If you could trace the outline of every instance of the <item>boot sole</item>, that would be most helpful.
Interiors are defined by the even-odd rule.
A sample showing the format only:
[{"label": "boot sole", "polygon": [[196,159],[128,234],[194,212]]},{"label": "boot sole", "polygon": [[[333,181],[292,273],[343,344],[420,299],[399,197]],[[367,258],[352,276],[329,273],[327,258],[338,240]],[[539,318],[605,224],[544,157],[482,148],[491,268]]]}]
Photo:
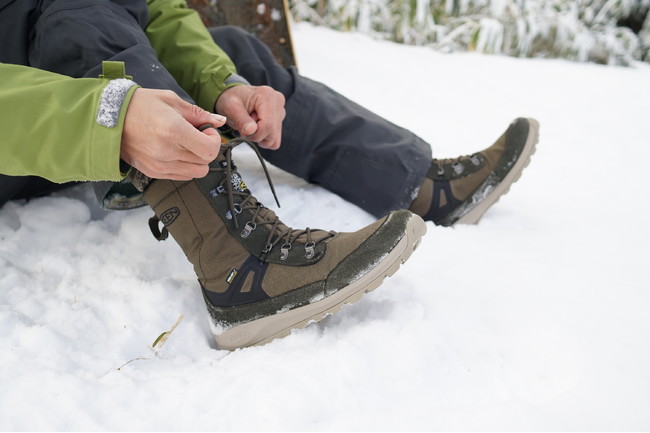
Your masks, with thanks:
[{"label": "boot sole", "polygon": [[365,294],[379,287],[385,278],[393,275],[418,246],[422,237],[426,232],[426,225],[422,219],[415,214],[407,221],[405,234],[392,251],[379,262],[373,269],[351,284],[339,290],[334,294],[316,302],[291,310],[232,327],[215,337],[219,349],[232,350],[245,347],[263,345],[275,339],[287,336],[295,329],[301,329],[313,322],[318,322],[328,315],[336,313],[346,304],[350,304],[356,302]]},{"label": "boot sole", "polygon": [[523,171],[529,164],[532,156],[535,152],[537,143],[539,138],[539,122],[532,118],[528,118],[529,128],[529,133],[521,154],[514,166],[503,179],[489,194],[467,213],[452,224],[452,226],[458,224],[477,224],[490,207],[499,201],[499,199],[509,191],[511,185],[516,182],[520,178]]}]

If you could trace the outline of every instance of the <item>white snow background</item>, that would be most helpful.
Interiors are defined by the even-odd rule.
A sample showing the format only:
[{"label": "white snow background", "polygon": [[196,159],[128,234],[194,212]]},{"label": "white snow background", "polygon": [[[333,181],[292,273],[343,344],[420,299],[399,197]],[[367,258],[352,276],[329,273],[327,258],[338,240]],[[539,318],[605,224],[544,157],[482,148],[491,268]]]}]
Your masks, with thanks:
[{"label": "white snow background", "polygon": [[[420,247],[396,275],[356,304],[269,345],[228,352],[215,349],[205,309],[191,266],[173,241],[158,243],[146,227],[151,210],[107,213],[96,208],[90,186],[82,186],[44,199],[10,203],[0,210],[0,430],[650,430],[650,240],[648,195],[650,154],[650,68],[646,63],[627,68],[463,53],[446,55],[425,48],[398,45],[302,24],[294,28],[300,70],[430,141],[438,158],[468,154],[490,145],[516,116],[532,116],[542,123],[537,153],[519,181],[475,226],[435,227],[431,223]],[[273,168],[272,173],[282,206],[278,214],[290,225],[353,231],[374,220],[370,215],[327,191]],[[235,153],[241,173],[257,197],[273,208],[272,198],[253,154],[242,149]],[[185,317],[156,354],[150,346],[181,317]]]}]

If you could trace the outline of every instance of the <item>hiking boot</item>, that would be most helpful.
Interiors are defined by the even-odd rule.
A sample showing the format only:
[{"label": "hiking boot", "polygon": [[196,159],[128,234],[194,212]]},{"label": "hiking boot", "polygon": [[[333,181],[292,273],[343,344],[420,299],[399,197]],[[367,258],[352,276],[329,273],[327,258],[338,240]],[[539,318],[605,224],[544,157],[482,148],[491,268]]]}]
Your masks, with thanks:
[{"label": "hiking boot", "polygon": [[503,135],[490,147],[478,153],[453,159],[434,159],[413,203],[410,210],[437,225],[450,226],[457,224],[476,224],[488,209],[504,194],[509,190],[511,184],[518,180],[522,171],[529,163],[538,141],[539,124],[536,120],[528,118],[518,118],[512,122]]},{"label": "hiking boot", "polygon": [[[219,157],[212,163],[207,177],[190,181],[152,180],[145,191],[144,198],[157,215],[150,220],[151,232],[162,241],[170,232],[194,266],[213,324],[218,348],[230,350],[265,343],[338,311],[344,304],[356,301],[365,293],[378,287],[386,276],[392,275],[411,254],[426,231],[426,226],[422,219],[408,211],[397,211],[354,233],[343,233],[314,229],[295,230],[282,223],[275,213],[261,204],[246,186],[232,160],[232,149],[238,144],[247,143],[255,150],[264,166],[258,151],[252,142],[244,139],[236,139],[222,145]],[[274,187],[267,175],[272,192]]]}]

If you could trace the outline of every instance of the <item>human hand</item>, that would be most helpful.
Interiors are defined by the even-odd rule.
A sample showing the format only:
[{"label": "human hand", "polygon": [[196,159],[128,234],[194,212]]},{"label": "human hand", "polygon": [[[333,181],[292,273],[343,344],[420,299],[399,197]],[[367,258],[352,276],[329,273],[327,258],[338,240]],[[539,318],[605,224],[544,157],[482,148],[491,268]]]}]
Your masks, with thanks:
[{"label": "human hand", "polygon": [[274,150],[280,148],[282,131],[282,122],[285,117],[285,99],[283,94],[267,86],[257,86],[239,85],[227,89],[220,95],[215,105],[215,111],[226,116],[228,125],[250,139],[257,142],[263,148]]},{"label": "human hand", "polygon": [[120,156],[126,162],[150,178],[177,180],[189,180],[207,175],[210,163],[217,157],[221,143],[219,134],[213,127],[201,132],[196,127],[211,122],[215,127],[224,126],[226,119],[222,116],[210,113],[183,100],[172,91],[139,88],[135,90],[127,109],[123,130]]}]

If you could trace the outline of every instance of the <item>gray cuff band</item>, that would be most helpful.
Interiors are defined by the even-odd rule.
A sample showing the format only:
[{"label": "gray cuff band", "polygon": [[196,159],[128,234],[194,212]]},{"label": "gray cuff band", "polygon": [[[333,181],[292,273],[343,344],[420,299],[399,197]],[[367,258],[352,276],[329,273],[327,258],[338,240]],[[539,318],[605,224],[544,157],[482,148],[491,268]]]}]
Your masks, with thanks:
[{"label": "gray cuff band", "polygon": [[102,93],[99,104],[96,118],[96,122],[100,125],[111,128],[117,126],[122,106],[130,88],[137,85],[134,81],[123,78],[112,80],[107,84]]},{"label": "gray cuff band", "polygon": [[237,84],[241,84],[250,85],[250,83],[243,77],[237,74],[231,74],[224,82],[224,84],[228,85]]}]

